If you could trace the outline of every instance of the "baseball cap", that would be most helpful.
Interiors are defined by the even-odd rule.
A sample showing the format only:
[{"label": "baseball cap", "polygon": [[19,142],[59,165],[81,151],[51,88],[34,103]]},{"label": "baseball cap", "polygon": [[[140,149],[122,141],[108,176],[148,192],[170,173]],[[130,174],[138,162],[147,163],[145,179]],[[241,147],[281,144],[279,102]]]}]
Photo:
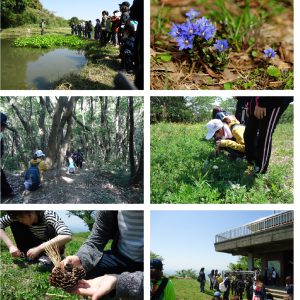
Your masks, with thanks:
[{"label": "baseball cap", "polygon": [[214,135],[216,131],[217,131],[223,127],[223,122],[221,120],[217,119],[213,119],[206,124],[207,132],[206,138],[207,140],[211,139]]},{"label": "baseball cap", "polygon": [[45,156],[45,155],[42,150],[37,150],[35,153],[36,156],[39,157]]},{"label": "baseball cap", "polygon": [[130,7],[130,3],[126,1],[125,1],[120,4],[118,5],[121,6],[125,6]]},{"label": "baseball cap", "polygon": [[150,264],[150,269],[155,269],[162,270],[163,264],[162,266],[162,261],[159,259],[151,259]]}]

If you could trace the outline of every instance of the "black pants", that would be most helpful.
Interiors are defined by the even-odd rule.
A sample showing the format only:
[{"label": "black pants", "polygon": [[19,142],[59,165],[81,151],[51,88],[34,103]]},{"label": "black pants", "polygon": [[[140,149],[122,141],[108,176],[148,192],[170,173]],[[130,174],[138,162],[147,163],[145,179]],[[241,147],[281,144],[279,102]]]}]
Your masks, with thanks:
[{"label": "black pants", "polygon": [[[26,254],[29,249],[36,247],[45,242],[35,236],[30,230],[29,226],[23,224],[19,222],[16,221],[11,223],[10,227],[16,244],[18,249],[25,254]],[[56,236],[54,228],[50,226],[48,226],[46,230],[47,230],[47,234],[48,240],[52,239]],[[60,247],[60,254],[62,255],[64,252],[64,247]],[[43,252],[38,255],[40,256],[45,255],[45,252]]]},{"label": "black pants", "polygon": [[6,176],[2,168],[1,169],[1,197],[7,197],[11,195],[12,193],[13,195],[13,191],[10,185],[7,180]]},{"label": "black pants", "polygon": [[266,113],[266,117],[262,119],[257,119],[252,112],[249,118],[245,130],[244,134],[245,146],[246,157],[249,163],[255,161],[255,165],[259,167],[259,173],[265,173],[267,170],[271,154],[272,142],[272,136],[278,122],[281,116],[288,106],[287,102],[282,104],[282,105],[271,109],[267,109]]},{"label": "black pants", "polygon": [[106,274],[119,274],[126,271],[131,272],[139,271],[143,271],[143,263],[141,262],[136,262],[127,257],[126,257],[118,252],[109,250],[104,252],[102,257],[98,264],[95,267],[95,268],[88,272],[86,276],[87,279],[96,278],[94,277],[102,276]]},{"label": "black pants", "polygon": [[33,235],[28,226],[25,225],[19,222],[12,222],[10,226],[18,249],[25,254],[30,249],[38,246],[43,242],[35,236]]}]

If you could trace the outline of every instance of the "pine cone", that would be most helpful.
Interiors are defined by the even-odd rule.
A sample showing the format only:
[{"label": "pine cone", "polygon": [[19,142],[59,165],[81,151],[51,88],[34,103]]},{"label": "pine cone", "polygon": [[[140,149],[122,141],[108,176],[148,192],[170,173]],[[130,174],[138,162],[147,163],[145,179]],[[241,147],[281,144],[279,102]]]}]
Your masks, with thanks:
[{"label": "pine cone", "polygon": [[49,282],[52,286],[56,287],[61,288],[68,291],[75,287],[79,280],[84,278],[85,276],[85,272],[82,266],[78,267],[73,267],[72,265],[68,265],[63,269],[60,267],[55,267],[49,277]]}]

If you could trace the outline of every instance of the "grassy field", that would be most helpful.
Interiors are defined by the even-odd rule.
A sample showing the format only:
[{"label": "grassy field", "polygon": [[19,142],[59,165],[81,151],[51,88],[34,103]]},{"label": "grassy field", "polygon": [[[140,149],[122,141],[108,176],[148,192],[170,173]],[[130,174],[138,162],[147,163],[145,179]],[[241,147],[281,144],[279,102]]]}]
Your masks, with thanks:
[{"label": "grassy field", "polygon": [[200,293],[199,283],[195,280],[191,279],[172,279],[173,284],[175,290],[176,300],[211,300],[213,296],[213,292],[209,290],[209,288],[208,281],[205,287],[205,293]]},{"label": "grassy field", "polygon": [[[3,242],[0,243],[1,256],[0,281],[0,300],[15,300],[52,299],[83,299],[77,296],[72,295],[61,290],[50,286],[48,282],[48,279],[50,272],[43,270],[35,264],[29,264],[23,259],[14,259],[12,258]],[[73,239],[66,247],[65,255],[73,255],[83,243],[89,234],[90,233],[78,233],[73,235]],[[7,230],[8,234],[11,231]]]},{"label": "grassy field", "polygon": [[160,123],[151,126],[151,203],[293,203],[293,124],[278,124],[273,137],[273,147],[268,172],[263,175],[254,176],[245,172],[248,163],[244,160],[231,161],[223,154],[215,158],[214,151],[214,144],[205,140],[206,129],[204,123],[195,125]]}]

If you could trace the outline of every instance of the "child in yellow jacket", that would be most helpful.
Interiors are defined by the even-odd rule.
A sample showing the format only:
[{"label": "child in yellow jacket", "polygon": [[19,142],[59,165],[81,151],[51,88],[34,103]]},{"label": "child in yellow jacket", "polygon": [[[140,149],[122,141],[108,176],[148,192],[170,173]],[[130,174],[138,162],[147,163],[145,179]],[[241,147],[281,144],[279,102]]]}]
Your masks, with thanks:
[{"label": "child in yellow jacket", "polygon": [[214,119],[208,122],[206,126],[207,132],[206,139],[209,140],[214,137],[216,140],[216,153],[219,154],[221,150],[225,150],[229,152],[233,156],[243,157],[245,152],[245,148],[244,137],[245,126],[240,124],[238,120],[234,117],[230,116],[226,117],[222,121],[218,119]]}]

